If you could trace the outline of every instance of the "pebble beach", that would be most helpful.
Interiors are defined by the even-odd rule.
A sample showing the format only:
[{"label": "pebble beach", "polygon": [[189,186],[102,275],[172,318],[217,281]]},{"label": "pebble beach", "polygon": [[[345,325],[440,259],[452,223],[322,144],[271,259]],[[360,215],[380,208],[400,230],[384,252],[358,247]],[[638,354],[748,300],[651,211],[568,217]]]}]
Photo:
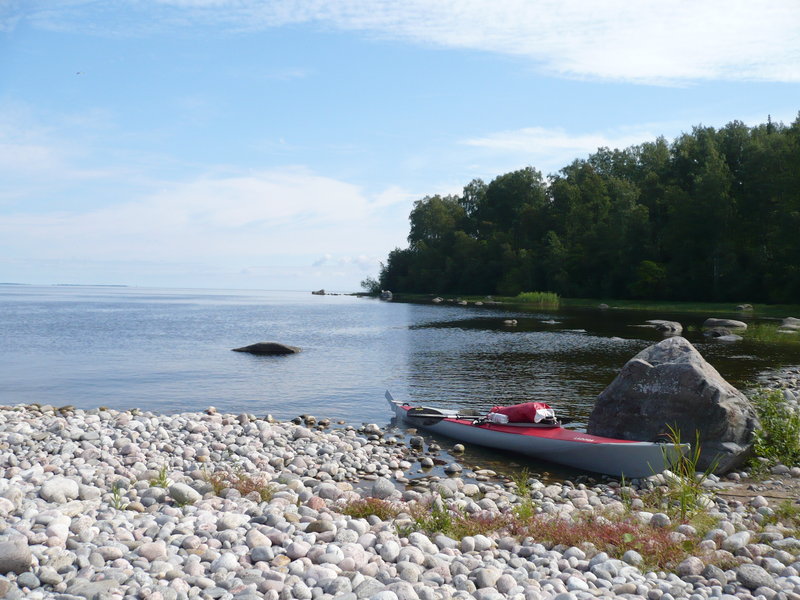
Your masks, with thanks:
[{"label": "pebble beach", "polygon": [[[542,543],[534,537],[475,535],[459,539],[400,526],[405,514],[386,520],[346,516],[343,507],[369,496],[401,505],[417,503],[455,507],[469,515],[485,516],[509,511],[522,500],[508,481],[486,477],[470,480],[457,464],[448,469],[452,476],[431,477],[410,486],[408,477],[430,453],[385,435],[377,425],[326,427],[312,421],[297,423],[208,411],[170,415],[136,411],[90,410],[32,405],[0,408],[0,597],[16,599],[126,599],[413,600],[462,599],[569,600],[616,597],[647,600],[706,599],[800,600],[800,543],[795,530],[768,519],[775,509],[755,488],[749,496],[736,499],[710,493],[706,512],[714,523],[701,542],[702,556],[689,556],[669,570],[647,569],[635,550],[616,557],[583,544],[568,547]],[[612,480],[555,483],[531,479],[529,493],[537,512],[557,520],[642,508],[623,502],[620,483]],[[676,544],[697,533],[692,526],[672,523],[666,514],[637,510],[636,517],[653,528],[670,528]],[[214,473],[246,474],[258,487],[244,494],[214,478]],[[780,474],[787,481],[798,481],[800,468],[789,464]],[[657,485],[659,476],[626,484],[632,489]],[[710,492],[729,483],[712,476],[708,481]]]}]

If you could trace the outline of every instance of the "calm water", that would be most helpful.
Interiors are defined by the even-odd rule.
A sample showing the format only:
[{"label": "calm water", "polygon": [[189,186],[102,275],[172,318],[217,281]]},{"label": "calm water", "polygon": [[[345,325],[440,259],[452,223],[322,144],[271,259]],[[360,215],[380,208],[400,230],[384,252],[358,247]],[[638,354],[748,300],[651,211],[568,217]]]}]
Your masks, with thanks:
[{"label": "calm water", "polygon": [[[650,318],[670,318],[669,314],[597,310],[545,313],[522,313],[483,308],[389,303],[346,296],[314,296],[306,292],[277,292],[78,287],[0,286],[0,404],[37,403],[83,407],[139,408],[164,412],[201,410],[212,405],[225,412],[270,413],[283,420],[305,413],[354,423],[390,421],[383,395],[388,388],[396,397],[446,407],[484,407],[542,398],[584,422],[596,397],[632,355],[662,338],[656,331],[635,326]],[[698,333],[686,335],[719,371],[736,386],[744,387],[765,369],[787,364],[800,364],[800,352],[745,343],[727,344],[705,342]],[[303,348],[302,354],[279,357],[260,357],[231,352],[232,348],[260,341],[278,341]],[[684,315],[676,320],[699,327],[706,315],[688,318]],[[512,317],[520,321],[518,327],[504,327],[502,320]]]}]

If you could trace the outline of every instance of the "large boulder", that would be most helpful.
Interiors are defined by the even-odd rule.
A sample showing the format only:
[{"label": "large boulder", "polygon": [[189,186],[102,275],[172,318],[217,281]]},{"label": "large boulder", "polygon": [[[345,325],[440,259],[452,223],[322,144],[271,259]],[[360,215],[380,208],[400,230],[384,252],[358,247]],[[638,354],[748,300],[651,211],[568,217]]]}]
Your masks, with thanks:
[{"label": "large boulder", "polygon": [[672,426],[680,433],[681,441],[694,443],[699,431],[701,453],[698,468],[704,470],[716,462],[715,474],[725,473],[742,463],[749,455],[753,433],[758,424],[754,408],[745,396],[721,377],[718,373],[684,337],[674,336],[647,348],[628,361],[615,379],[598,397],[589,419],[587,431],[591,434],[616,438],[643,441],[653,441],[663,437]]},{"label": "large boulder", "polygon": [[233,349],[233,351],[242,352],[259,355],[279,355],[292,354],[300,352],[300,348],[274,342],[262,342],[243,347]]},{"label": "large boulder", "polygon": [[704,321],[703,326],[704,329],[718,328],[733,329],[747,329],[747,324],[742,321],[731,319],[713,318],[709,318]]}]

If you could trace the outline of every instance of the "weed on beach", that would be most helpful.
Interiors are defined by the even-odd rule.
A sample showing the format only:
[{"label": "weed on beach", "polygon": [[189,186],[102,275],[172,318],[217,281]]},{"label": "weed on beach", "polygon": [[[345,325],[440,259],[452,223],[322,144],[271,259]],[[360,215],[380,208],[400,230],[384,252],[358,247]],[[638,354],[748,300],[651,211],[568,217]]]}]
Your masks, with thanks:
[{"label": "weed on beach", "polygon": [[369,497],[351,503],[347,505],[342,509],[342,513],[353,518],[362,518],[366,519],[370,516],[376,516],[382,520],[388,520],[396,517],[401,513],[401,508],[390,502],[376,498]]},{"label": "weed on beach", "polygon": [[664,452],[676,457],[670,465],[671,469],[660,474],[664,481],[664,485],[653,488],[642,500],[647,504],[662,511],[684,523],[694,515],[707,509],[710,501],[710,493],[703,485],[717,465],[717,461],[712,461],[705,471],[697,471],[702,449],[699,439],[699,432],[695,431],[695,440],[688,451],[683,452],[680,430],[668,425],[667,443]]},{"label": "weed on beach", "polygon": [[158,472],[158,476],[150,480],[151,486],[164,488],[164,489],[168,488],[171,483],[167,475],[167,466],[163,466]]},{"label": "weed on beach", "polygon": [[206,481],[210,484],[215,495],[221,495],[225,489],[236,489],[242,496],[246,496],[254,492],[258,493],[259,497],[262,502],[269,502],[272,498],[276,490],[276,486],[272,483],[267,475],[263,474],[251,474],[239,469],[233,470],[219,470],[205,474]]},{"label": "weed on beach", "polygon": [[512,536],[519,540],[532,540],[550,547],[559,546],[592,547],[598,552],[606,552],[610,557],[621,558],[629,549],[640,553],[645,568],[673,569],[688,556],[701,554],[699,536],[677,536],[671,527],[654,527],[644,523],[628,510],[621,514],[597,515],[574,514],[566,518],[536,513],[536,505],[532,500],[524,498],[511,509],[501,513],[480,512],[470,514],[459,508],[445,505],[441,500],[424,503],[391,503],[371,497],[348,504],[343,510],[344,514],[365,519],[373,514],[383,520],[409,514],[410,519],[403,519],[396,524],[400,535],[405,536],[416,530],[432,536],[440,533],[457,540],[481,534],[488,536]]}]

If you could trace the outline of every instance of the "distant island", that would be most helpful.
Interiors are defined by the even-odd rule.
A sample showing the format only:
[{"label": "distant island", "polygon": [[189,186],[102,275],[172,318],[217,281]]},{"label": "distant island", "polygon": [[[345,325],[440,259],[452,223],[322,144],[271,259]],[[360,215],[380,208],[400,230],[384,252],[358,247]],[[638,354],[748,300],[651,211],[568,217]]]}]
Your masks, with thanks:
[{"label": "distant island", "polygon": [[410,215],[409,247],[392,250],[377,279],[367,278],[361,285],[371,291],[386,289],[406,293],[518,296],[520,292],[536,290],[554,292],[563,297],[707,301],[797,302],[800,297],[800,144],[800,115],[790,126],[770,121],[752,128],[736,120],[719,129],[699,126],[669,142],[663,137],[621,150],[601,148],[584,160],[577,160],[546,178],[532,166],[498,176],[488,184],[477,178],[466,185],[460,195],[428,196],[415,203]]}]

